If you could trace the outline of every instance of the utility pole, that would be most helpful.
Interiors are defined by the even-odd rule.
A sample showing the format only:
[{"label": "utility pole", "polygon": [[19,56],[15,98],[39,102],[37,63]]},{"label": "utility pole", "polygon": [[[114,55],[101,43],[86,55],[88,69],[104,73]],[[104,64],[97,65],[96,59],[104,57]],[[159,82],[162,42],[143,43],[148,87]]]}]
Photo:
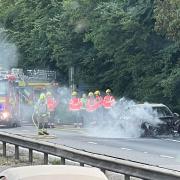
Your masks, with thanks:
[{"label": "utility pole", "polygon": [[71,66],[69,69],[69,85],[71,92],[75,90],[75,84],[74,79],[74,75],[75,69],[74,71],[74,66]]}]

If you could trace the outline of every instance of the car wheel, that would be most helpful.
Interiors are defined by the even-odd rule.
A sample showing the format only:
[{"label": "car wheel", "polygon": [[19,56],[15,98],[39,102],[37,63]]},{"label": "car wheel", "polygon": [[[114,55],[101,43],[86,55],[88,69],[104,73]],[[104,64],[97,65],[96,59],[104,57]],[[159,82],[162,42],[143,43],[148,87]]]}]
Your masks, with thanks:
[{"label": "car wheel", "polygon": [[18,123],[13,123],[12,127],[14,127],[14,128],[19,126],[16,124]]},{"label": "car wheel", "polygon": [[144,131],[144,136],[147,137],[153,137],[157,136],[158,132],[157,134],[157,129],[155,128],[150,124],[146,122],[141,125],[143,126],[141,126]]}]

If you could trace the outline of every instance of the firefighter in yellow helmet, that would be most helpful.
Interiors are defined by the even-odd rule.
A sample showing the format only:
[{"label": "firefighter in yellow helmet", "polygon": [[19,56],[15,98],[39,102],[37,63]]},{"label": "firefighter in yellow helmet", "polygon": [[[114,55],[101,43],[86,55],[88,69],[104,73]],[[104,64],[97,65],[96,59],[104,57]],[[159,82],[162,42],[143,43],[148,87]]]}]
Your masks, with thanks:
[{"label": "firefighter in yellow helmet", "polygon": [[97,123],[102,121],[100,120],[103,120],[103,99],[99,90],[96,90],[94,93],[96,101],[96,106],[97,108],[95,114],[96,112],[97,121]]},{"label": "firefighter in yellow helmet", "polygon": [[41,93],[37,103],[36,102],[35,108],[37,120],[38,135],[48,135],[49,133],[47,131],[48,115],[48,111],[47,104],[46,95],[43,93]]},{"label": "firefighter in yellow helmet", "polygon": [[71,113],[73,117],[74,122],[74,126],[76,127],[81,126],[80,120],[80,116],[79,115],[81,114],[79,114],[82,107],[82,103],[80,99],[77,95],[78,95],[76,91],[73,91],[72,94],[72,96],[69,102],[69,110]]},{"label": "firefighter in yellow helmet", "polygon": [[115,102],[115,100],[114,96],[111,95],[111,90],[109,89],[106,90],[106,95],[103,100],[103,105],[105,109],[109,109],[113,107],[111,106],[114,106]]},{"label": "firefighter in yellow helmet", "polygon": [[93,92],[89,92],[88,95],[88,97],[86,105],[86,110],[88,113],[88,117],[87,115],[88,121],[87,123],[90,125],[93,125],[93,127],[96,123],[96,114],[95,114],[97,109],[97,105],[96,98],[95,100],[94,94]]},{"label": "firefighter in yellow helmet", "polygon": [[98,108],[102,107],[103,99],[101,96],[99,89],[98,91],[97,89],[94,93],[97,104],[97,108]]},{"label": "firefighter in yellow helmet", "polygon": [[57,102],[51,92],[48,91],[46,94],[47,104],[47,106],[49,118],[48,126],[51,128],[52,127],[54,127],[55,115],[57,104]]}]

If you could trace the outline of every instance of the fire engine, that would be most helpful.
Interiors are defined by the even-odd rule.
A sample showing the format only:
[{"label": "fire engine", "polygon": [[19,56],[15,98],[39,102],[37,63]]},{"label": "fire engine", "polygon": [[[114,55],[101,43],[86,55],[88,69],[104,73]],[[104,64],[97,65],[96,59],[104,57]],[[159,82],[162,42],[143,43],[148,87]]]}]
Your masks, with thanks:
[{"label": "fire engine", "polygon": [[19,99],[18,92],[16,88],[15,76],[10,73],[7,71],[0,71],[0,125],[3,126],[15,127],[20,126],[20,112]]},{"label": "fire engine", "polygon": [[31,117],[33,112],[34,104],[39,96],[40,93],[44,91],[45,92],[48,88],[52,88],[52,83],[56,78],[56,72],[54,71],[38,70],[26,70],[25,72],[21,69],[14,68],[9,71],[0,69],[0,126],[16,127],[21,125],[23,120],[31,121]]}]

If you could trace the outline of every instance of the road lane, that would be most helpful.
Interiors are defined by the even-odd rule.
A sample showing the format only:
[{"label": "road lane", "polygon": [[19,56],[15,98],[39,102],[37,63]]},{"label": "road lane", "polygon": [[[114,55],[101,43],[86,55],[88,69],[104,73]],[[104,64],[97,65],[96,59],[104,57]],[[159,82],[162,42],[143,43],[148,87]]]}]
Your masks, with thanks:
[{"label": "road lane", "polygon": [[[180,141],[176,138],[177,139],[163,138],[104,138],[92,137],[87,134],[85,130],[79,129],[60,129],[49,129],[50,134],[54,134],[55,138],[49,138],[47,139],[41,138],[41,140],[55,143],[60,144],[90,152],[106,155],[118,158],[125,159],[132,161],[139,162],[146,164],[149,164],[172,169],[180,170],[180,155],[179,151],[180,147]],[[28,137],[32,137],[36,138],[36,128],[28,126],[24,127],[9,129],[2,129],[2,131],[11,132],[11,133],[20,134]]]}]

